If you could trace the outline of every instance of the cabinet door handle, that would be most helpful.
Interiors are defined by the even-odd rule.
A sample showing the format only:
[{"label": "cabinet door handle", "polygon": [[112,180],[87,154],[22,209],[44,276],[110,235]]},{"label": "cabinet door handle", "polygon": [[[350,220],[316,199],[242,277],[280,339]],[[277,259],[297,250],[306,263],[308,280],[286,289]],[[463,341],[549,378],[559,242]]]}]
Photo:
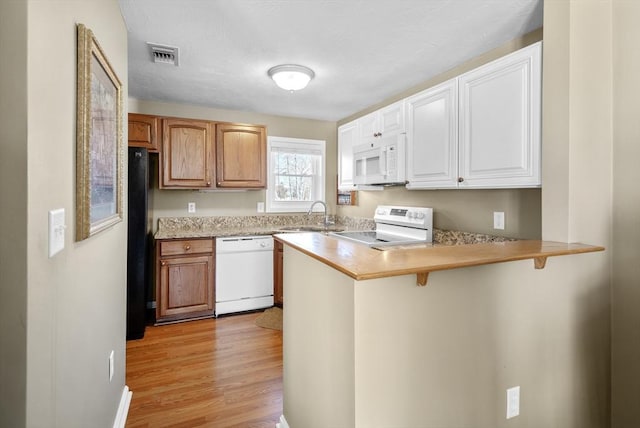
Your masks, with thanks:
[{"label": "cabinet door handle", "polygon": [[161,261],[160,265],[161,263],[161,266],[166,266],[166,262],[165,261]]},{"label": "cabinet door handle", "polygon": [[191,248],[192,247],[188,244],[185,244],[184,249],[185,251],[189,251]]},{"label": "cabinet door handle", "polygon": [[464,179],[463,177],[458,177],[458,182],[461,183],[465,180]]},{"label": "cabinet door handle", "polygon": [[207,181],[206,185],[209,186],[211,186],[211,181]]}]

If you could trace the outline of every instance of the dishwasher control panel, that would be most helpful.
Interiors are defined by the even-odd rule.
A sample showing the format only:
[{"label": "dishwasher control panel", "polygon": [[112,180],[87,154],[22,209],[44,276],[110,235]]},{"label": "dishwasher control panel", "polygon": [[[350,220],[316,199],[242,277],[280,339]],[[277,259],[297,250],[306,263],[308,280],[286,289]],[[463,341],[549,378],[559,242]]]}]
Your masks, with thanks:
[{"label": "dishwasher control panel", "polygon": [[237,236],[216,238],[216,253],[227,252],[235,252],[258,251],[272,251],[274,247],[273,238],[269,235],[260,235],[258,236]]}]

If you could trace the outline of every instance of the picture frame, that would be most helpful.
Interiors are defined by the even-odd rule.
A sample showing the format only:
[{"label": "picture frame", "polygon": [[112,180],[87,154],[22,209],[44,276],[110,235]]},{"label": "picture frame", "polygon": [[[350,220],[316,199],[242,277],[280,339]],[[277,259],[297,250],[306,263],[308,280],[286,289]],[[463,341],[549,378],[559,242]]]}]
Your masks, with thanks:
[{"label": "picture frame", "polygon": [[76,241],[84,240],[122,221],[123,201],[123,102],[122,85],[91,30],[82,24],[77,24],[77,60],[76,153]]}]

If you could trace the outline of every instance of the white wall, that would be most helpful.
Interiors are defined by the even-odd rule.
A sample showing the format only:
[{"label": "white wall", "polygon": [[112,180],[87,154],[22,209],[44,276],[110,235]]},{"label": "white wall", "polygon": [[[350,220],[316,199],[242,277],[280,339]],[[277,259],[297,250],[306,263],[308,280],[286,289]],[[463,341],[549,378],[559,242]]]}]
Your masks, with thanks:
[{"label": "white wall", "polygon": [[[2,92],[0,123],[2,130],[2,234],[1,253],[2,281],[0,307],[2,326],[0,362],[1,407],[0,425],[10,427],[112,427],[124,384],[125,371],[126,251],[126,222],[121,223],[83,242],[74,243],[75,204],[76,24],[83,23],[93,30],[127,92],[127,32],[116,0],[76,0],[40,1],[10,0],[0,4],[2,50],[12,59],[1,62],[0,85]],[[53,258],[47,258],[47,212],[57,207],[66,210],[65,249]],[[108,354],[115,350],[115,375],[111,383],[108,378]]]}]

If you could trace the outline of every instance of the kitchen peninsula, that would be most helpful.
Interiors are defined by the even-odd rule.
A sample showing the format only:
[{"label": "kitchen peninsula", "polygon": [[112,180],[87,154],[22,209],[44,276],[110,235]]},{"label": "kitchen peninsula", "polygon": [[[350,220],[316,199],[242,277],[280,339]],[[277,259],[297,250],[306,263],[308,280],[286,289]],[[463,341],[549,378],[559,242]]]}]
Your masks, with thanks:
[{"label": "kitchen peninsula", "polygon": [[[472,412],[487,419],[504,420],[503,410],[488,405],[508,384],[509,367],[516,362],[497,359],[509,345],[509,340],[527,330],[526,325],[544,314],[530,315],[528,309],[519,313],[510,312],[515,303],[536,299],[536,288],[545,288],[547,275],[554,275],[554,262],[570,263],[572,258],[557,257],[544,268],[547,257],[585,253],[597,253],[580,257],[599,257],[603,247],[540,241],[494,242],[454,246],[435,245],[382,251],[319,233],[275,235],[284,245],[284,285],[287,309],[284,313],[284,412],[282,420],[292,427],[364,427],[473,426],[473,420],[456,418],[456,396],[475,396]],[[415,285],[425,283],[429,272],[437,272],[429,277],[426,288]],[[511,323],[501,324],[501,317],[511,317]]]}]

